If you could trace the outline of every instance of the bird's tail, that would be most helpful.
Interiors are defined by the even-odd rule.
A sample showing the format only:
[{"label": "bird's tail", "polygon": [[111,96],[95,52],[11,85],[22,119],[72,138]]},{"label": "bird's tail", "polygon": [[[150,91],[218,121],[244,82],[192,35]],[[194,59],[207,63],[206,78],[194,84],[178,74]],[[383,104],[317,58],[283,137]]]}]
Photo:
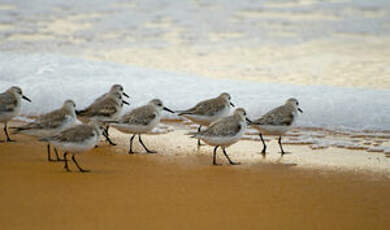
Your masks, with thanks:
[{"label": "bird's tail", "polygon": [[39,139],[38,140],[38,141],[43,142],[48,142],[52,139],[49,137],[44,137]]}]

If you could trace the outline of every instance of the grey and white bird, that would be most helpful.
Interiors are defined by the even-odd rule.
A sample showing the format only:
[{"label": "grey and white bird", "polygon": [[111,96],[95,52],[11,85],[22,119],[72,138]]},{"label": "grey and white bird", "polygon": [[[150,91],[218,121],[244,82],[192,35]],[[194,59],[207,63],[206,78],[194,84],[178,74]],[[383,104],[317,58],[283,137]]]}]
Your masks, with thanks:
[{"label": "grey and white bird", "polygon": [[280,148],[282,157],[286,153],[283,149],[281,141],[284,134],[292,128],[295,122],[299,112],[304,113],[299,107],[299,103],[297,99],[293,98],[289,98],[284,105],[278,107],[273,109],[258,119],[254,120],[252,124],[251,124],[253,128],[257,129],[260,133],[259,134],[261,140],[263,144],[262,154],[264,158],[266,155],[266,147],[267,147],[263,138],[263,135],[278,135],[279,137],[278,141]]},{"label": "grey and white bird", "polygon": [[4,125],[4,132],[6,136],[6,141],[8,142],[12,142],[13,140],[9,137],[7,129],[7,126],[8,122],[19,114],[21,107],[21,99],[28,100],[26,101],[31,102],[31,100],[25,96],[24,96],[22,91],[21,88],[17,87],[18,86],[13,86],[5,91],[5,92],[0,94],[0,122],[5,124]]},{"label": "grey and white bird", "polygon": [[[75,109],[76,105],[73,100],[66,100],[63,104],[61,108],[55,110],[41,115],[37,117],[34,121],[18,127],[11,127],[14,129],[14,133],[19,133],[36,137],[41,138],[48,136],[52,136],[57,134],[66,129],[76,124],[77,120]],[[51,157],[50,148],[50,144],[47,145],[48,157],[48,161],[55,161]],[[61,160],[56,149],[54,149],[57,158],[57,162]]]},{"label": "grey and white bird", "polygon": [[122,85],[118,84],[114,84],[110,89],[109,92],[106,93],[101,96],[94,101],[95,102],[99,101],[105,98],[107,95],[115,93],[115,92],[119,93],[124,96],[128,98],[129,98],[129,95],[124,92],[124,89]]},{"label": "grey and white bird", "polygon": [[[231,106],[234,107],[234,105],[231,101],[231,97],[228,93],[224,92],[219,95],[218,97],[202,101],[198,103],[193,107],[189,109],[180,111],[178,115],[186,118],[199,125],[198,130],[200,133],[202,126],[208,126],[213,122],[225,116],[229,115]],[[200,140],[198,138],[198,147],[201,146]]]},{"label": "grey and white bird", "polygon": [[[85,109],[76,111],[76,114],[81,117],[85,118],[89,120],[93,120],[103,122],[109,122],[114,121],[118,119],[120,115],[122,110],[123,104],[130,104],[122,99],[122,94],[114,91],[114,92],[109,93],[105,96],[99,100],[97,100]],[[117,145],[112,142],[108,135],[109,124],[106,124],[105,131],[104,135],[107,141],[112,145]]]},{"label": "grey and white bird", "polygon": [[235,143],[239,141],[243,135],[247,127],[247,123],[252,123],[247,117],[246,111],[242,108],[237,108],[231,116],[225,117],[218,120],[210,125],[206,130],[194,133],[189,133],[192,138],[196,138],[200,139],[210,146],[215,146],[213,153],[213,165],[221,165],[216,163],[216,152],[219,147],[221,147],[225,156],[231,165],[236,165],[241,163],[239,162],[233,162],[227,154],[225,149]]},{"label": "grey and white bird", "polygon": [[64,151],[65,170],[69,172],[70,170],[68,164],[67,155],[72,153],[72,160],[79,170],[81,172],[87,172],[90,170],[86,170],[80,167],[75,158],[77,154],[88,151],[96,146],[96,145],[99,140],[104,128],[97,121],[91,121],[87,124],[80,124],[64,130],[59,133],[55,135],[46,137],[38,139],[43,142],[47,142],[57,148]]},{"label": "grey and white bird", "polygon": [[130,139],[130,143],[129,154],[135,153],[132,148],[133,140],[137,134],[138,135],[139,141],[141,145],[142,145],[146,152],[151,153],[157,153],[148,149],[143,142],[140,135],[149,132],[159,124],[161,117],[161,112],[164,110],[169,112],[174,113],[173,111],[169,109],[164,106],[161,100],[157,99],[153,99],[147,104],[143,106],[137,108],[125,114],[120,118],[118,123],[112,123],[111,126],[115,128],[124,133],[128,133],[133,134]]}]

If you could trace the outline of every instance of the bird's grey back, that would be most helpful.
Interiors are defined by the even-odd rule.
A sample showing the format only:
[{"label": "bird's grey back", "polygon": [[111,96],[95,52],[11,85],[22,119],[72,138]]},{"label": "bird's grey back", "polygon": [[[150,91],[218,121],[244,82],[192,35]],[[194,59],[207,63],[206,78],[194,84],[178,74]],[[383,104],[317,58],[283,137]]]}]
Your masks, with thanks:
[{"label": "bird's grey back", "polygon": [[37,118],[34,122],[28,124],[23,128],[30,129],[37,129],[41,128],[46,129],[53,129],[57,128],[61,126],[65,120],[67,115],[68,115],[65,110],[61,109],[58,109],[45,114],[43,114]]},{"label": "bird's grey back", "polygon": [[222,100],[224,99],[218,98],[213,98],[211,99],[210,99],[203,101],[200,102],[193,107],[185,111],[183,111],[178,115],[183,115],[187,114],[198,115],[212,116],[216,114],[222,110],[226,107],[226,105]]},{"label": "bird's grey back", "polygon": [[202,131],[198,134],[208,136],[233,136],[237,134],[243,128],[236,116],[232,116],[226,117],[219,120],[211,124],[206,130]]},{"label": "bird's grey back", "polygon": [[118,105],[114,98],[109,97],[105,97],[105,98],[99,101],[96,101],[89,106],[85,109],[78,112],[79,116],[91,117],[98,116],[109,117],[113,114],[117,112],[120,106],[121,105]]},{"label": "bird's grey back", "polygon": [[254,121],[253,123],[259,125],[279,125],[284,126],[282,125],[287,125],[287,126],[292,124],[294,120],[294,111],[295,111],[293,107],[289,105],[282,105],[268,112],[260,118]]},{"label": "bird's grey back", "polygon": [[48,141],[69,142],[73,142],[78,143],[82,142],[89,138],[92,138],[95,134],[95,128],[90,126],[91,125],[83,124],[65,130],[56,135],[51,137],[44,138],[41,140]]},{"label": "bird's grey back", "polygon": [[126,123],[136,125],[145,125],[149,124],[152,120],[156,118],[155,109],[150,105],[146,105],[135,109],[127,113],[123,116],[122,117],[119,122],[122,123]]}]

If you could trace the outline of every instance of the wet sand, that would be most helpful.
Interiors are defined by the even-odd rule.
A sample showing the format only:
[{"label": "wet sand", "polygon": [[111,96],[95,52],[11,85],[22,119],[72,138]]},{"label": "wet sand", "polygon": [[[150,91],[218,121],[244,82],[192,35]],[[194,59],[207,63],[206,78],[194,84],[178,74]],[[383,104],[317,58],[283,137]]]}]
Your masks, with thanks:
[{"label": "wet sand", "polygon": [[[288,163],[288,159],[305,151],[312,151],[308,147],[286,146],[294,154],[286,155],[286,161],[274,161],[273,157],[277,156],[275,144],[270,143],[270,159],[264,160],[257,154],[258,158],[251,161],[240,158],[242,165],[231,167],[220,154],[218,160],[225,165],[219,167],[211,166],[211,148],[205,146],[199,151],[195,151],[194,140],[189,139],[184,143],[179,130],[163,135],[147,135],[142,140],[152,149],[159,150],[158,154],[145,154],[127,155],[127,136],[119,136],[113,131],[113,139],[120,144],[115,147],[110,147],[105,143],[100,143],[100,147],[78,157],[81,166],[93,170],[86,174],[79,173],[71,162],[72,173],[64,172],[63,163],[47,163],[46,146],[32,138],[19,135],[14,136],[16,143],[0,143],[0,180],[2,184],[0,191],[0,229],[157,229],[356,229],[388,229],[390,225],[390,196],[390,180],[387,173],[346,170],[329,170],[300,167],[301,163],[295,164]],[[254,142],[243,141],[228,150],[233,159],[238,160],[239,146],[254,146]],[[136,141],[136,151],[142,150]],[[5,137],[1,133],[0,140]],[[322,150],[315,152],[320,155]],[[176,141],[171,139],[176,136]]]}]

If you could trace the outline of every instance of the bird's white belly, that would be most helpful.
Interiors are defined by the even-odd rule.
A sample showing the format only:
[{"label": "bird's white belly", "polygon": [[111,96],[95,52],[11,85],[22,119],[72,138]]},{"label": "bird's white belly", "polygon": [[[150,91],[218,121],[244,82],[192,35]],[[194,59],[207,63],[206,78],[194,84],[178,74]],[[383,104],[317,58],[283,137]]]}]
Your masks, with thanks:
[{"label": "bird's white belly", "polygon": [[115,123],[111,124],[111,127],[113,127],[124,133],[146,133],[150,131],[155,128],[158,124],[160,120],[160,119],[157,118],[153,120],[147,125],[141,125],[123,124],[120,123],[118,124]]},{"label": "bird's white belly", "polygon": [[17,115],[15,114],[17,113],[11,112],[2,112],[4,113],[0,113],[0,122],[6,122],[10,120]]},{"label": "bird's white belly", "polygon": [[263,134],[267,135],[281,135],[285,133],[293,127],[290,124],[289,126],[285,125],[281,126],[271,125],[255,125],[254,128],[258,130]]},{"label": "bird's white belly", "polygon": [[212,146],[220,146],[227,147],[239,141],[242,137],[246,129],[246,128],[244,125],[241,129],[236,135],[232,136],[204,136],[200,137],[204,142]]},{"label": "bird's white belly", "polygon": [[94,136],[81,142],[60,142],[54,141],[49,143],[56,147],[66,152],[77,153],[84,152],[89,150],[95,147],[99,139],[97,135],[94,135]]},{"label": "bird's white belly", "polygon": [[0,115],[0,122],[6,122],[10,120],[11,120],[18,115],[20,110],[20,106],[16,106],[18,107],[15,107],[13,111],[9,112],[1,112]]}]

